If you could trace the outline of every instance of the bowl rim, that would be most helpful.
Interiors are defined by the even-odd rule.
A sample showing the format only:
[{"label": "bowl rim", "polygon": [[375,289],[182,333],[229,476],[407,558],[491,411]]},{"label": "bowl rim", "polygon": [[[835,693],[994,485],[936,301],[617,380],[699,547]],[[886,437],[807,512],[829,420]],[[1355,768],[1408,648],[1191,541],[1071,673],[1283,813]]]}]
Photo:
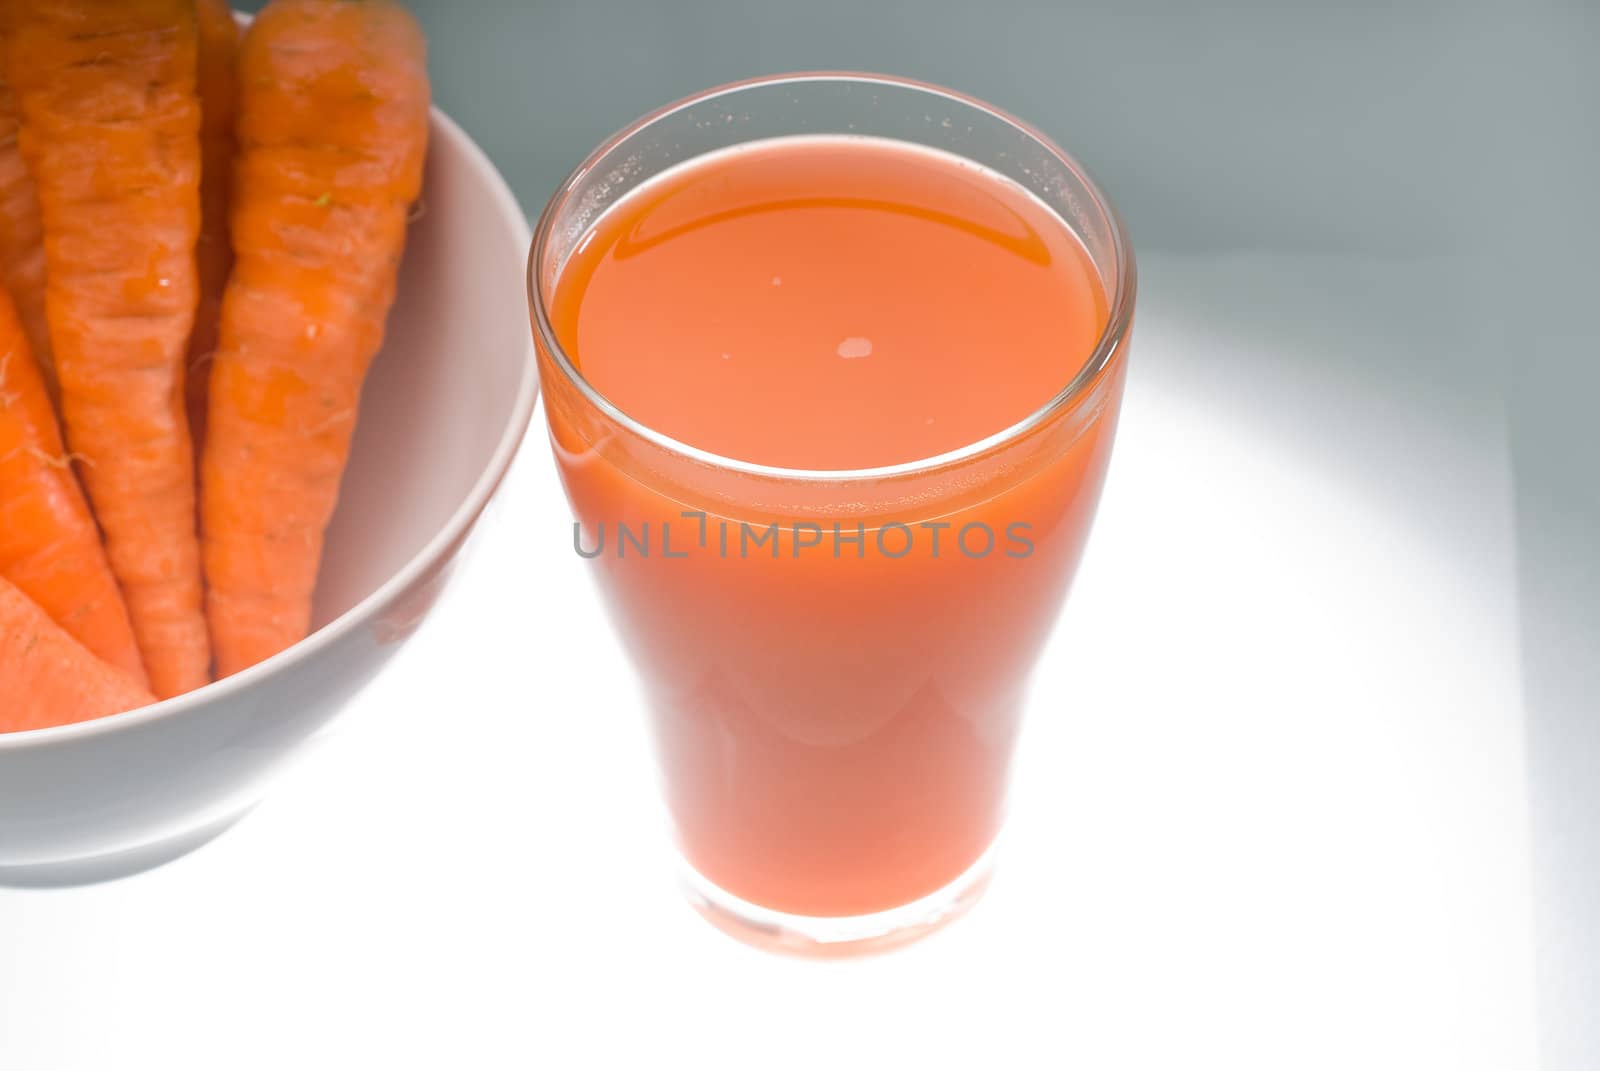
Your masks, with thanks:
[{"label": "bowl rim", "polygon": [[[308,636],[256,665],[183,694],[128,711],[62,725],[0,733],[0,754],[117,732],[228,699],[282,673],[300,661],[330,647],[368,620],[445,557],[448,550],[469,531],[504,477],[525,438],[540,390],[532,331],[525,334],[521,376],[505,428],[486,465],[455,510],[422,548],[364,598]],[[526,216],[494,162],[456,122],[436,106],[430,108],[430,147],[443,141],[462,154],[470,170],[482,177],[493,205],[523,250],[532,246],[532,231]]]}]

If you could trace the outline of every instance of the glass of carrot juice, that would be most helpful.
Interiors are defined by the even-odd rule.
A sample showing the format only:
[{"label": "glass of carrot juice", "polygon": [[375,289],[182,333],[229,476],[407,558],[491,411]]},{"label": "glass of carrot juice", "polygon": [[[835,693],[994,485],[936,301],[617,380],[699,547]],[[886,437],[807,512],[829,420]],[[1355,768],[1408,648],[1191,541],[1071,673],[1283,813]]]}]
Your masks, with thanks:
[{"label": "glass of carrot juice", "polygon": [[1051,630],[1087,538],[1112,447],[1136,285],[1131,247],[1114,209],[1073,160],[1031,126],[958,92],[881,75],[815,73],[762,78],[707,91],[644,117],[597,148],[560,188],[539,219],[529,265],[530,304],[551,441],[574,517],[573,546],[593,573],[643,683],[668,807],[692,899],[716,923],[759,944],[813,952],[875,948],[928,931],[981,893],[1002,817],[1009,763],[1031,670]]}]

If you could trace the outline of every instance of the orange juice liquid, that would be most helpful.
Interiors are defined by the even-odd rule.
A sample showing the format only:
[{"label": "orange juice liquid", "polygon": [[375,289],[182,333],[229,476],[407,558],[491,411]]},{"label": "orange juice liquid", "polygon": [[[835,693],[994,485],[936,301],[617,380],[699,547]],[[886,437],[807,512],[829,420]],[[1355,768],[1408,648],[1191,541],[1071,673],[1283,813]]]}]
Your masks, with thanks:
[{"label": "orange juice liquid", "polygon": [[[919,474],[837,482],[733,474],[662,453],[563,395],[543,354],[552,437],[587,555],[644,680],[676,832],[688,861],[711,883],[761,906],[806,915],[855,915],[891,908],[940,889],[978,861],[997,831],[1021,698],[1083,545],[1106,465],[1121,385],[1121,362],[1111,365],[1079,404],[1023,434],[992,459]],[[559,271],[550,312],[557,340],[588,382],[620,411],[659,433],[724,458],[787,469],[838,470],[900,465],[957,450],[1013,427],[1057,397],[1085,365],[1107,323],[1107,296],[1101,278],[1077,237],[1044,205],[1012,182],[953,156],[878,139],[801,137],[769,140],[701,157],[651,179],[604,212]]]}]

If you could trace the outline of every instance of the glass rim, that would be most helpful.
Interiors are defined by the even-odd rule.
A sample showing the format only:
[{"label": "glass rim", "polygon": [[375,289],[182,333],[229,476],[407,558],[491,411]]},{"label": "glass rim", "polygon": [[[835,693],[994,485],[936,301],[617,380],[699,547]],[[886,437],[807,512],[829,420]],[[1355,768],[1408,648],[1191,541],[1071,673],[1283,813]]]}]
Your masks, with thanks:
[{"label": "glass rim", "polygon": [[[721,469],[773,479],[838,483],[889,478],[930,472],[977,457],[1016,440],[1073,406],[1111,363],[1124,344],[1131,321],[1136,287],[1136,271],[1131,243],[1119,213],[1082,166],[1038,128],[978,98],[931,83],[884,74],[844,71],[804,71],[754,77],[709,88],[662,106],[642,116],[601,142],[565,177],[545,205],[536,224],[527,267],[527,293],[538,342],[586,401],[614,422],[663,450]],[[550,321],[541,267],[558,210],[574,187],[604,157],[641,130],[677,112],[757,86],[833,82],[891,86],[918,91],[976,108],[1008,124],[1043,147],[1076,177],[1107,222],[1116,259],[1114,285],[1109,296],[1107,320],[1088,359],[1059,391],[1024,418],[976,441],[928,457],[887,465],[848,469],[810,469],[768,465],[718,454],[670,436],[630,416],[591,384],[561,346]],[[1076,229],[1052,207],[1045,206],[1070,230]]]}]

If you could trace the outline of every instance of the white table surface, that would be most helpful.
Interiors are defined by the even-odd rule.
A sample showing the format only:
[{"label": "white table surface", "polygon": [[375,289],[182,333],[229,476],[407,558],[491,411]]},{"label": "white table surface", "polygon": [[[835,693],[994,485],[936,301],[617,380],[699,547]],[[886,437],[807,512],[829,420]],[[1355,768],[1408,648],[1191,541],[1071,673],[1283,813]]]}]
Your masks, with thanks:
[{"label": "white table surface", "polygon": [[679,1052],[707,1067],[924,1066],[941,1067],[1524,1068],[1533,1060],[1532,957],[1511,485],[1498,385],[1453,308],[1461,299],[1428,261],[1146,256],[1125,414],[1101,515],[1068,609],[1037,676],[999,873],[975,912],[924,942],[882,957],[825,963],[775,957],[743,947],[705,924],[679,899],[669,875],[634,688],[569,538],[568,518],[538,424],[454,586],[395,666],[358,701],[340,730],[241,824],[187,858],[121,882],[69,890],[0,890],[0,1069],[648,1066]]}]

